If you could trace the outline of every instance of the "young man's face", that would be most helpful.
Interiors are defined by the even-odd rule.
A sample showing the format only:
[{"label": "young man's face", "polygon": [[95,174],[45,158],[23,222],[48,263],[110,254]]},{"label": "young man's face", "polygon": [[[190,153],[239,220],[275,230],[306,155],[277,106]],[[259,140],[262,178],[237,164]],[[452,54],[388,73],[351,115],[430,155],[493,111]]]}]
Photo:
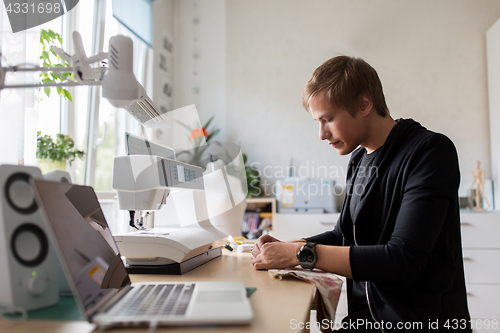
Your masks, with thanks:
[{"label": "young man's face", "polygon": [[330,145],[337,150],[340,155],[345,155],[350,153],[355,149],[366,139],[367,133],[366,123],[363,119],[363,117],[357,114],[355,118],[343,108],[332,106],[326,98],[325,92],[321,92],[310,100],[310,108],[313,118],[319,122],[319,136],[320,140],[327,140]]}]

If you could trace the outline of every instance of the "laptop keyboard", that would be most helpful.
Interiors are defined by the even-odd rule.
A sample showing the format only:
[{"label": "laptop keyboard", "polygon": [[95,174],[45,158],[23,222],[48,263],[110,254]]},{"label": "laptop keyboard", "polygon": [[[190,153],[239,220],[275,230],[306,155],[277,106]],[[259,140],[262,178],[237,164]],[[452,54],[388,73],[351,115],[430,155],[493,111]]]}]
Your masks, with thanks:
[{"label": "laptop keyboard", "polygon": [[122,316],[168,316],[170,315],[181,316],[185,315],[194,291],[195,284],[160,284],[158,285],[145,285],[138,287],[136,291],[129,295],[121,302],[111,310],[110,314]]}]

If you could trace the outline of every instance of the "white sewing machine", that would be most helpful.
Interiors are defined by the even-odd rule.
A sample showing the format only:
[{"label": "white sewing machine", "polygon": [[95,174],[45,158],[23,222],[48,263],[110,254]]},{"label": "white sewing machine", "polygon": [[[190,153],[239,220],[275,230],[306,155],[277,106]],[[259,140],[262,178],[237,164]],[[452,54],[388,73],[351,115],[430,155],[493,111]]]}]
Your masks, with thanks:
[{"label": "white sewing machine", "polygon": [[[214,244],[227,236],[212,225],[208,217],[202,169],[198,167],[167,158],[153,155],[128,155],[114,158],[113,189],[117,190],[119,208],[130,212],[130,225],[138,229],[137,231],[114,236],[122,255],[127,258],[127,270],[131,273],[140,273],[181,274],[194,268],[220,255],[222,250]],[[151,212],[159,209],[166,204],[167,197],[173,198],[176,202],[177,213],[182,215],[183,226],[177,228],[155,228]]]}]

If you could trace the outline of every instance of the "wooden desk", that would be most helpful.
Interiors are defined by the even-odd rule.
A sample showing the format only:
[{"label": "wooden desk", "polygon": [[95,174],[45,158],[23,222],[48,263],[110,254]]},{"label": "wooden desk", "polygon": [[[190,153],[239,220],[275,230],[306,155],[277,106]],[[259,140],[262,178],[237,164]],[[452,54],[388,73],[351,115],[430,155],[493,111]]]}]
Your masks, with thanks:
[{"label": "wooden desk", "polygon": [[[235,251],[231,252],[223,249],[223,255],[181,276],[151,275],[131,275],[132,282],[185,281],[243,281],[246,287],[256,287],[257,289],[250,298],[254,313],[254,318],[251,325],[241,326],[197,327],[158,328],[156,332],[285,332],[290,331],[290,321],[294,319],[300,322],[308,321],[314,289],[314,285],[292,278],[285,278],[279,282],[271,280],[268,271],[255,271],[251,265],[249,253],[239,253]],[[28,321],[20,323],[7,322],[2,320],[0,324],[0,332],[6,333],[13,332],[51,332],[88,333],[94,330],[95,326],[87,322],[77,321],[70,322],[56,321]],[[113,332],[130,332],[147,331],[147,329],[116,328],[108,331]]]}]

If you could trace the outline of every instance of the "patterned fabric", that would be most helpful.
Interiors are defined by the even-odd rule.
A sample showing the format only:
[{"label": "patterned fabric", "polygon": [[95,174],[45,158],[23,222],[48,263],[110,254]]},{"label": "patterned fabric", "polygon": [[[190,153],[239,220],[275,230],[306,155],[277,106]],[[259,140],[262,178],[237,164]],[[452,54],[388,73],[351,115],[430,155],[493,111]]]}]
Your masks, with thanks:
[{"label": "patterned fabric", "polygon": [[341,293],[343,281],[339,277],[332,273],[325,272],[318,269],[311,270],[298,267],[299,268],[277,270],[279,269],[272,269],[268,271],[272,279],[281,280],[283,276],[291,276],[315,284],[316,288],[315,298],[314,299],[317,311],[317,322],[322,322],[323,319],[334,321],[338,303]]}]

